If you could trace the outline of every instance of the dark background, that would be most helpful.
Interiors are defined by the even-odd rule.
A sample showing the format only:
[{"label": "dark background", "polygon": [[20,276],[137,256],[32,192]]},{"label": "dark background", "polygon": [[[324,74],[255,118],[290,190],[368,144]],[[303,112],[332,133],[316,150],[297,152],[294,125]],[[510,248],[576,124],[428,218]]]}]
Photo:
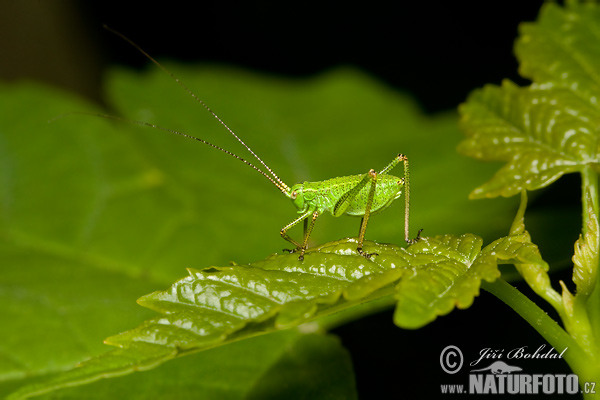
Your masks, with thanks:
[{"label": "dark background", "polygon": [[124,64],[141,67],[148,62],[121,40],[102,29],[104,23],[131,38],[156,58],[227,63],[283,76],[309,76],[339,65],[352,65],[366,71],[400,90],[410,92],[428,112],[455,108],[472,89],[487,83],[498,83],[505,77],[524,84],[517,74],[517,63],[511,50],[521,21],[534,21],[543,1],[457,2],[439,1],[417,2],[362,2],[353,4],[325,2],[278,3],[261,1],[239,2],[226,1],[194,2],[171,1],[150,6],[148,2],[98,1],[48,1],[24,0],[17,2],[0,2],[0,50],[3,55],[0,65],[0,77],[11,79],[24,76],[48,81],[83,93],[93,98],[101,98],[101,72],[111,64]]},{"label": "dark background", "polygon": [[[290,3],[213,1],[209,2],[162,2],[155,6],[145,2],[101,1],[0,1],[0,79],[11,80],[25,77],[48,82],[102,102],[102,75],[106,68],[119,63],[142,69],[148,61],[120,39],[102,29],[104,23],[131,38],[156,58],[231,64],[271,74],[289,77],[307,77],[340,65],[351,65],[369,73],[400,91],[411,93],[428,114],[456,108],[473,89],[508,78],[520,84],[528,83],[517,74],[518,63],[511,52],[520,21],[534,21],[543,1],[461,2],[436,1],[398,3],[390,7],[391,2],[323,3],[298,2]],[[469,310],[455,312],[418,331],[403,331],[392,324],[392,312],[387,312],[352,323],[335,331],[352,354],[361,398],[416,397],[438,396],[440,383],[466,383],[466,377],[445,375],[438,366],[441,349],[452,344],[461,348],[469,361],[484,347],[509,349],[526,345],[532,351],[545,342],[531,327],[494,297],[484,292]],[[569,372],[564,362],[539,363],[518,364],[528,372]],[[536,298],[527,287],[520,287],[529,297]]]}]

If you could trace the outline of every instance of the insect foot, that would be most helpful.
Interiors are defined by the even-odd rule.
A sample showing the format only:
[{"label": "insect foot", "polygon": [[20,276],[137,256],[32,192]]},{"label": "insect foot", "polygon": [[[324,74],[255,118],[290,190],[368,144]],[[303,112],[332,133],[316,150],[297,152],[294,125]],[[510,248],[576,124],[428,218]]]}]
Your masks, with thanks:
[{"label": "insect foot", "polygon": [[421,237],[421,233],[423,230],[424,229],[420,229],[417,234],[417,236],[413,239],[409,239],[405,241],[410,245],[410,244],[414,244],[418,242],[418,241],[422,239]]},{"label": "insect foot", "polygon": [[357,248],[357,252],[361,255],[367,259],[370,259],[372,256],[376,256],[380,254],[376,253],[367,253],[362,250],[362,248]]},{"label": "insect foot", "polygon": [[299,248],[291,249],[283,249],[283,251],[287,252],[290,254],[300,251],[301,252],[298,258],[299,261],[303,261],[304,259],[304,257],[305,249],[298,247]]}]

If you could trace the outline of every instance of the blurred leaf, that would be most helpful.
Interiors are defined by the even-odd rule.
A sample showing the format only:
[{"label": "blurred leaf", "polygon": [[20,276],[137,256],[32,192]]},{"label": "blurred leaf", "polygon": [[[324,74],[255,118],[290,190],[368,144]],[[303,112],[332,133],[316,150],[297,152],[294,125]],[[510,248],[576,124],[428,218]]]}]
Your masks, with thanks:
[{"label": "blurred leaf", "polygon": [[571,1],[564,9],[554,4],[546,4],[537,22],[522,25],[521,36],[516,45],[516,51],[522,63],[521,72],[535,81],[529,88],[520,88],[506,80],[501,87],[489,85],[472,93],[465,104],[461,105],[461,126],[467,137],[459,146],[459,152],[483,160],[500,160],[508,162],[489,182],[471,192],[473,198],[484,197],[511,196],[523,190],[534,190],[548,185],[566,173],[580,171],[585,165],[598,163],[598,127],[600,123],[600,110],[597,105],[600,95],[599,84],[595,67],[600,60],[600,48],[595,28],[600,21],[600,9],[596,4],[581,5]]},{"label": "blurred leaf", "polygon": [[[83,115],[72,115],[47,123],[53,118],[70,111],[99,111],[80,99],[33,83],[0,84],[0,251],[0,319],[11,322],[0,331],[0,396],[20,385],[69,369],[78,362],[104,353],[103,338],[149,319],[152,313],[134,303],[141,295],[163,288],[181,277],[185,268],[261,259],[285,246],[278,231],[295,216],[294,208],[266,181],[250,169],[220,153],[193,142],[158,131]],[[474,162],[457,156],[452,150],[459,137],[455,115],[423,116],[409,99],[354,71],[342,69],[317,77],[298,81],[269,78],[222,67],[169,67],[205,100],[288,183],[361,173],[385,166],[399,151],[409,155],[411,162],[412,232],[424,227],[427,234],[476,230],[484,237],[498,237],[505,229],[513,204],[505,202],[469,202],[466,197],[470,187],[494,168],[473,168]],[[192,133],[242,154],[244,150],[213,119],[159,70],[146,75],[116,70],[107,81],[109,101],[116,114]],[[373,217],[366,237],[388,242],[402,242],[402,206],[385,211],[389,218]],[[321,218],[313,232],[314,245],[356,233],[359,220],[348,218]]]},{"label": "blurred leaf", "polygon": [[129,262],[106,252],[95,252],[94,228],[98,226],[104,197],[98,148],[94,146],[92,137],[107,128],[106,122],[92,119],[84,128],[75,130],[48,123],[49,119],[67,110],[90,109],[89,105],[53,90],[30,84],[0,86],[0,179],[0,317],[4,322],[0,334],[0,396],[20,381],[25,382],[34,377],[68,369],[77,362],[100,354],[106,350],[101,340],[112,332],[124,330],[132,321],[140,321],[150,316],[147,311],[135,306],[134,299],[156,287],[157,282],[133,273]]},{"label": "blurred leaf", "polygon": [[125,395],[129,399],[167,398],[172,399],[206,398],[211,399],[278,398],[293,399],[323,397],[355,399],[355,386],[350,356],[333,335],[303,334],[293,330],[287,330],[267,336],[261,336],[174,360],[167,365],[144,372],[93,382],[89,375],[80,375],[79,379],[90,379],[91,383],[85,386],[63,387],[64,377],[74,378],[67,374],[59,375],[51,381],[54,386],[38,385],[32,388],[41,393],[58,388],[63,389],[40,397],[56,399],[94,399],[121,398]]},{"label": "blurred leaf", "polygon": [[[352,399],[357,398],[353,376],[353,370],[350,357],[337,338],[331,335],[324,337],[320,335],[303,335],[292,347],[290,345],[282,355],[254,385],[252,390],[247,397],[251,399],[294,399],[329,398]],[[270,342],[268,338],[262,338],[266,343]]]}]

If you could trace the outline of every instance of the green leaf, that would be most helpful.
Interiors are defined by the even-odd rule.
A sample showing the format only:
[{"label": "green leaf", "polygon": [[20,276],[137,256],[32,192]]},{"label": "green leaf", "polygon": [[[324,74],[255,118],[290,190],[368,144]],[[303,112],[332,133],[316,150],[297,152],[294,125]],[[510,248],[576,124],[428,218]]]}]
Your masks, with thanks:
[{"label": "green leaf", "polygon": [[564,9],[554,4],[547,4],[540,15],[539,21],[522,25],[521,34],[516,46],[516,51],[521,61],[521,72],[535,81],[530,87],[521,88],[508,81],[503,82],[501,87],[489,85],[472,93],[465,104],[461,105],[461,127],[467,137],[459,146],[459,151],[466,155],[483,160],[499,160],[507,162],[490,181],[471,192],[471,198],[506,196],[512,196],[523,190],[534,190],[547,186],[566,173],[581,171],[584,166],[598,163],[598,127],[600,123],[600,110],[598,106],[600,83],[595,67],[600,61],[600,42],[594,28],[600,23],[600,12],[596,4],[582,5],[572,2]]},{"label": "green leaf", "polygon": [[520,36],[515,45],[515,52],[520,62],[520,74],[534,81],[536,87],[547,89],[552,88],[560,88],[569,90],[591,106],[597,108],[600,100],[600,80],[597,67],[600,63],[600,51],[597,27],[600,22],[600,6],[594,2],[588,2],[570,1],[563,7],[553,3],[547,3],[542,7],[538,20],[534,23],[523,23],[520,27]]},{"label": "green leaf", "polygon": [[[267,336],[257,337],[215,349],[173,360],[169,364],[152,370],[120,377],[116,370],[110,384],[105,380],[96,381],[103,375],[94,374],[93,360],[84,368],[57,375],[50,380],[13,394],[12,398],[44,393],[50,390],[62,389],[57,393],[52,393],[41,398],[81,399],[88,398],[93,394],[96,398],[121,398],[125,392],[128,399],[173,398],[241,399],[246,398],[312,398],[316,397],[355,398],[355,386],[350,356],[333,335],[303,334],[297,331],[288,330]],[[95,362],[108,362],[107,357],[111,357],[115,368],[120,361],[124,368],[128,364],[124,352],[116,350],[96,359]],[[88,382],[87,386],[69,387],[76,383]],[[134,349],[127,349],[130,355],[135,354]]]},{"label": "green leaf", "polygon": [[[251,399],[289,399],[326,398],[355,399],[356,395],[351,362],[349,354],[343,349],[339,340],[331,335],[324,337],[314,334],[312,335],[304,335],[284,352],[283,354],[256,383],[247,396]],[[270,338],[264,338],[266,342],[270,343]]]},{"label": "green leaf", "polygon": [[[151,314],[133,304],[136,298],[156,287],[157,282],[150,279],[141,279],[133,273],[128,261],[98,250],[103,247],[102,234],[93,234],[101,224],[99,220],[106,192],[102,193],[101,162],[92,136],[101,134],[108,129],[104,121],[92,120],[82,129],[74,130],[47,121],[68,109],[91,109],[89,105],[51,89],[32,84],[0,85],[0,179],[0,318],[5,322],[0,330],[0,395],[6,394],[4,387],[10,387],[35,377],[69,369],[76,363],[103,353],[102,339],[112,332],[124,330],[131,322],[148,318]],[[142,187],[144,182],[141,178],[137,183]]]},{"label": "green leaf", "polygon": [[[444,249],[444,252],[439,252],[434,262],[417,269],[414,275],[403,278],[398,285],[396,295],[399,303],[395,314],[395,320],[398,325],[405,328],[418,328],[432,321],[439,315],[445,315],[457,307],[463,309],[470,307],[474,299],[478,295],[482,279],[488,282],[492,282],[499,277],[498,263],[518,263],[527,262],[545,265],[535,245],[524,242],[520,235],[498,239],[481,250],[481,240],[471,235],[464,235],[458,238],[447,235],[440,239],[441,243],[438,250]],[[421,244],[419,243],[410,248],[417,250]],[[432,249],[426,248],[425,254]]]},{"label": "green leaf", "polygon": [[[18,387],[72,368],[77,363],[100,355],[107,350],[102,339],[151,319],[152,312],[134,303],[141,295],[166,287],[183,275],[185,269],[262,259],[285,246],[278,231],[296,215],[294,207],[255,172],[223,154],[202,145],[158,131],[88,116],[72,115],[47,122],[68,111],[100,111],[77,97],[33,83],[0,84],[0,233],[0,319],[12,322],[0,329],[0,397]],[[506,229],[505,220],[512,212],[510,203],[474,204],[465,199],[469,189],[493,169],[473,167],[474,162],[447,151],[459,137],[454,113],[425,117],[409,99],[355,71],[342,69],[306,80],[284,80],[221,67],[171,65],[171,69],[196,92],[270,164],[287,183],[360,173],[385,166],[399,151],[409,155],[411,162],[412,234],[419,228],[432,235],[448,231],[478,230],[485,238],[497,237]],[[205,112],[160,71],[144,74],[115,70],[107,81],[107,98],[115,114],[156,123],[200,136],[243,155],[244,150]],[[380,216],[370,219],[367,237],[386,242],[402,242],[402,205],[400,201]],[[318,219],[311,246],[356,233],[359,220],[350,218],[324,218]],[[283,326],[293,324],[305,311],[288,306],[277,322]],[[364,298],[362,292],[374,292],[366,280],[363,288],[356,285],[348,297]],[[125,398],[138,390],[134,385],[123,385]],[[167,368],[162,371],[165,379],[179,379]],[[301,236],[301,227],[291,235]]]},{"label": "green leaf", "polygon": [[125,348],[139,342],[146,342],[178,349],[182,352],[214,345],[220,342],[298,325],[318,317],[342,310],[369,299],[395,294],[398,304],[395,320],[401,327],[417,328],[452,310],[455,304],[461,308],[469,307],[478,293],[481,279],[492,281],[499,276],[497,261],[543,263],[533,244],[520,242],[518,236],[501,239],[487,246],[480,254],[482,239],[468,234],[460,237],[448,235],[423,240],[405,249],[394,246],[365,242],[365,251],[378,253],[370,261],[356,255],[356,239],[340,240],[312,249],[301,263],[295,255],[275,255],[256,263],[226,267],[212,267],[202,270],[189,270],[190,276],[176,283],[167,291],[156,292],[140,299],[139,303],[165,315],[147,321],[138,328],[107,339],[107,343]]},{"label": "green leaf", "polygon": [[381,289],[381,296],[391,295],[392,284],[421,263],[429,265],[433,253],[442,250],[435,239],[428,240],[423,255],[414,255],[411,247],[407,250],[395,246],[365,242],[365,251],[379,253],[370,260],[356,254],[357,239],[345,239],[311,249],[306,255],[304,261],[299,261],[296,254],[273,255],[265,260],[249,264],[224,267],[212,267],[201,270],[189,270],[189,276],[175,283],[169,290],[152,293],[139,299],[139,304],[164,314],[146,322],[136,329],[108,338],[107,343],[126,348],[141,341],[177,349],[182,353],[220,344],[224,342],[297,325],[318,317],[350,307],[363,301]]},{"label": "green leaf", "polygon": [[511,196],[523,190],[534,190],[547,186],[566,173],[580,171],[583,166],[597,162],[596,152],[598,144],[597,127],[600,122],[600,111],[584,102],[572,92],[560,89],[539,90],[531,88],[520,88],[506,80],[501,87],[489,85],[472,93],[465,104],[461,105],[461,126],[467,137],[459,146],[459,152],[483,160],[502,160],[507,162],[490,181],[471,192],[471,198]]},{"label": "green leaf", "polygon": [[[295,254],[275,255],[256,263],[189,271],[190,275],[174,284],[169,290],[156,292],[141,298],[139,303],[163,314],[145,322],[137,328],[109,338],[105,341],[120,348],[84,363],[47,384],[47,390],[152,367],[173,358],[234,341],[308,322],[319,317],[343,310],[371,299],[393,295],[398,303],[394,321],[404,328],[418,328],[451,311],[455,307],[468,308],[478,294],[482,279],[491,282],[500,276],[497,263],[543,263],[534,245],[524,242],[519,235],[500,239],[481,250],[482,238],[467,234],[459,237],[449,235],[424,239],[406,249],[371,242],[365,243],[365,250],[379,253],[370,260],[356,254],[356,239],[348,239],[330,243],[311,250],[301,263]],[[24,389],[19,395],[45,390],[43,385]]]}]

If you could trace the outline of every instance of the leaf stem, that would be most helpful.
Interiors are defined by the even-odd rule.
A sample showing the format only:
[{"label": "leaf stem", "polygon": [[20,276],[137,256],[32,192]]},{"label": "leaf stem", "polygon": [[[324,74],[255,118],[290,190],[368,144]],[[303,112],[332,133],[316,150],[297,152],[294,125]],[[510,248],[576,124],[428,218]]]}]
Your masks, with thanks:
[{"label": "leaf stem", "polygon": [[[578,286],[573,305],[573,318],[577,323],[577,330],[584,333],[589,353],[592,351],[597,358],[600,354],[598,347],[600,341],[600,292],[596,285],[598,270],[598,254],[600,251],[596,240],[595,246],[588,240],[590,246],[589,250],[593,252],[595,257],[591,256],[586,259],[590,265],[587,265],[588,274],[585,288]],[[598,175],[589,164],[581,171],[582,187],[581,193],[582,199],[582,238],[597,237],[599,201],[598,196]]]},{"label": "leaf stem", "polygon": [[583,209],[582,210],[583,217],[582,226],[582,234],[585,236],[588,232],[588,224],[591,218],[589,211],[589,207],[591,204],[594,213],[597,217],[599,209],[598,188],[598,174],[594,171],[592,167],[588,165],[581,171],[582,187],[581,193]]},{"label": "leaf stem", "polygon": [[525,320],[560,353],[566,348],[568,348],[564,355],[566,361],[572,369],[579,376],[580,382],[587,381],[585,382],[597,381],[600,372],[599,367],[590,356],[589,354],[585,352],[575,340],[550,317],[532,301],[518,290],[501,278],[492,283],[482,281],[482,288],[489,292],[504,302],[521,316]]},{"label": "leaf stem", "polygon": [[[515,268],[533,290],[537,294],[548,302],[556,310],[563,321],[567,317],[561,295],[552,287],[547,271],[547,263],[545,268],[536,264],[515,264]],[[526,233],[529,241],[531,240],[525,228],[524,217],[527,205],[527,193],[524,189],[521,193],[521,202],[518,210],[510,230],[510,235],[518,235]]]}]

